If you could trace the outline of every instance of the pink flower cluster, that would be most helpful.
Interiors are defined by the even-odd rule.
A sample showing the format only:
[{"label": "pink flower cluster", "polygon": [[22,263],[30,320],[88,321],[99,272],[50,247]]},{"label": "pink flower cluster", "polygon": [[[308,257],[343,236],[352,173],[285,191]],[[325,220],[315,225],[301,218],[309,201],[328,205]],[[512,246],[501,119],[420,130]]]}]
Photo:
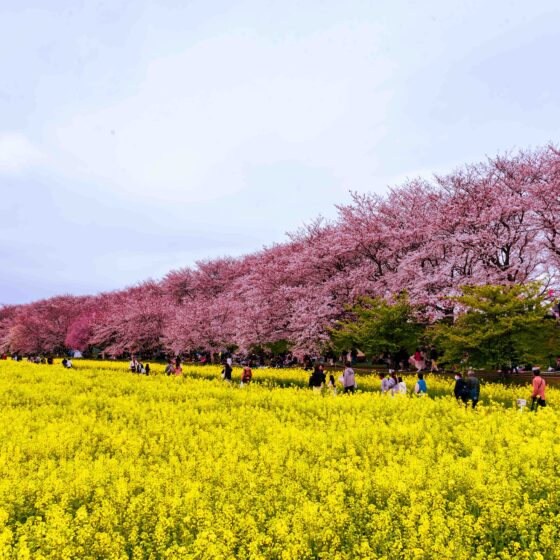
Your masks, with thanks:
[{"label": "pink flower cluster", "polygon": [[328,338],[328,328],[345,314],[346,305],[362,294],[387,296],[406,289],[412,302],[422,306],[427,320],[434,320],[451,311],[446,296],[456,294],[463,284],[543,282],[546,288],[555,287],[560,260],[560,153],[553,145],[542,149],[498,157],[477,165],[470,165],[431,181],[416,179],[390,190],[387,196],[354,194],[352,204],[338,207],[339,216],[333,223],[319,220],[290,236],[288,241],[240,258],[226,258],[196,263],[196,267],[171,272],[160,282],[149,281],[125,290],[88,297],[61,296],[28,304],[0,308],[0,348],[5,351],[33,354],[96,346],[111,354],[158,351],[177,353],[193,349],[220,350],[233,343],[243,349],[284,339],[290,340],[296,353],[318,350]]}]

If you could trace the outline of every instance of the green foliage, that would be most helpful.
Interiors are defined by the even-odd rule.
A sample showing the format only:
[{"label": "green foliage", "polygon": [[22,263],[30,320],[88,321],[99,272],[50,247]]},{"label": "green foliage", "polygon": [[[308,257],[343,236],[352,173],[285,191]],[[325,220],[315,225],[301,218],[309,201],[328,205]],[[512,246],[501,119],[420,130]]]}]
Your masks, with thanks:
[{"label": "green foliage", "polygon": [[348,308],[352,317],[345,321],[340,321],[336,327],[330,331],[333,347],[340,352],[356,347],[369,356],[378,355],[384,352],[396,353],[404,349],[408,352],[412,352],[418,344],[422,331],[422,327],[417,321],[414,315],[414,308],[410,305],[406,292],[394,297],[393,302],[388,302],[383,298],[362,297],[355,305]]},{"label": "green foliage", "polygon": [[444,352],[444,363],[463,363],[470,366],[492,368],[513,363],[540,362],[558,351],[560,340],[560,330],[554,320],[546,317],[548,306],[538,284],[504,286],[498,285],[466,286],[462,287],[463,295],[451,299],[463,310],[452,325],[438,324],[433,331],[435,343]]}]

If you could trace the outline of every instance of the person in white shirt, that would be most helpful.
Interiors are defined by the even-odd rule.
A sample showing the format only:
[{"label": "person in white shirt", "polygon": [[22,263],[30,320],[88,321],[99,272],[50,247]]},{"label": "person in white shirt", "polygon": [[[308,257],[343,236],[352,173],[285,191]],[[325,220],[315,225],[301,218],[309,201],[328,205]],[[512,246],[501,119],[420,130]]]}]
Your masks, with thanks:
[{"label": "person in white shirt", "polygon": [[407,388],[406,384],[403,380],[402,377],[398,377],[398,383],[395,388],[395,393],[405,395],[407,392]]},{"label": "person in white shirt", "polygon": [[[382,373],[379,376],[381,380],[381,391],[382,395],[388,394],[390,390],[393,395],[393,389],[397,383],[393,377],[388,377],[390,376]],[[394,374],[393,370],[389,370],[389,374]]]},{"label": "person in white shirt", "polygon": [[342,378],[342,382],[344,386],[344,394],[349,392],[354,393],[356,384],[355,379],[355,375],[354,371],[351,367],[351,362],[346,362],[346,368],[343,373]]}]

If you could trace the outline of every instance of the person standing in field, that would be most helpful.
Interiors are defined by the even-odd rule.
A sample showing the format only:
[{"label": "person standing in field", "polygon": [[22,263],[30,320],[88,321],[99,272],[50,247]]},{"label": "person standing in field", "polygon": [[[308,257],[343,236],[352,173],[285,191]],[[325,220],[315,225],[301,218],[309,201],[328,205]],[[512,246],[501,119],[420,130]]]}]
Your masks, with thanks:
[{"label": "person standing in field", "polygon": [[182,376],[183,371],[182,368],[180,361],[177,362],[175,366],[173,371],[175,376]]},{"label": "person standing in field", "polygon": [[418,375],[418,379],[415,385],[414,391],[416,395],[422,396],[426,396],[427,394],[427,386],[423,373],[419,372]]},{"label": "person standing in field", "polygon": [[[396,384],[395,380],[387,374],[387,375],[382,373],[378,375],[381,380],[381,394],[384,395],[388,393],[393,389]],[[390,373],[392,373],[392,370],[389,370]]]},{"label": "person standing in field", "polygon": [[165,369],[165,374],[170,375],[174,372],[174,368],[173,361],[169,359],[167,365]]},{"label": "person standing in field", "polygon": [[312,374],[309,379],[309,387],[316,391],[320,391],[323,387],[326,381],[326,376],[321,365],[315,365],[314,370]]},{"label": "person standing in field", "polygon": [[539,368],[533,368],[533,379],[532,383],[533,387],[532,398],[531,411],[538,411],[538,406],[545,407],[546,405],[545,394],[545,390],[546,382],[542,376]]},{"label": "person standing in field", "polygon": [[390,374],[390,382],[392,382],[392,386],[390,390],[391,391],[391,395],[393,396],[398,393],[398,387],[399,379],[397,375],[394,370],[389,370]]},{"label": "person standing in field", "polygon": [[405,382],[404,382],[402,377],[397,377],[397,384],[393,390],[393,394],[397,394],[406,395],[407,391],[407,387]]},{"label": "person standing in field", "polygon": [[331,373],[330,372],[329,377],[328,387],[336,396],[336,387],[334,375]]},{"label": "person standing in field", "polygon": [[246,365],[243,369],[242,373],[240,386],[242,386],[251,382],[252,378],[252,371],[250,367]]},{"label": "person standing in field", "polygon": [[351,362],[346,362],[346,367],[343,373],[342,377],[342,381],[344,388],[343,393],[354,393],[356,384],[355,379],[355,375],[354,371],[351,367]]},{"label": "person standing in field", "polygon": [[460,373],[456,373],[455,378],[454,395],[458,404],[461,400],[466,406],[468,402],[468,395],[469,393],[466,381],[465,381]]},{"label": "person standing in field", "polygon": [[227,361],[226,361],[223,368],[222,373],[222,379],[228,383],[231,383],[232,379],[232,368],[231,364]]},{"label": "person standing in field", "polygon": [[480,387],[480,383],[477,377],[475,377],[473,369],[469,369],[467,374],[467,378],[466,383],[468,390],[468,400],[472,400],[472,408],[475,409],[478,403],[479,399]]}]

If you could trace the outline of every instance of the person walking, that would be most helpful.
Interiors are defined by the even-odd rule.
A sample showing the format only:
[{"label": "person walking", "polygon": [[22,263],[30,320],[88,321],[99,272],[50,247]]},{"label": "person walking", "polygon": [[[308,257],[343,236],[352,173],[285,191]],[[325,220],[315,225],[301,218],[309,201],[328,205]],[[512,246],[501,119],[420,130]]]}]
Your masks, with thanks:
[{"label": "person walking", "polygon": [[351,362],[346,362],[346,367],[343,373],[342,378],[342,383],[344,388],[343,393],[354,393],[356,384],[355,379],[355,375],[354,371],[351,367]]},{"label": "person walking", "polygon": [[462,402],[466,406],[468,402],[468,389],[467,384],[463,377],[460,373],[456,373],[455,378],[454,395],[458,403]]},{"label": "person walking", "polygon": [[538,406],[544,407],[546,406],[545,391],[546,383],[544,379],[541,375],[540,368],[533,368],[533,379],[532,383],[533,387],[532,398],[531,411],[535,410],[535,412],[538,411]]},{"label": "person walking", "polygon": [[417,395],[422,396],[426,396],[427,394],[427,386],[423,373],[419,372],[418,375],[418,379],[415,385],[414,392]]},{"label": "person walking", "polygon": [[472,400],[472,408],[475,409],[479,401],[480,385],[478,378],[474,375],[474,371],[472,369],[468,369],[467,378],[466,382],[468,390],[468,400]]},{"label": "person walking", "polygon": [[432,345],[429,353],[431,364],[431,372],[437,372],[439,371],[437,361],[439,358],[439,354],[437,350],[434,345]]}]

